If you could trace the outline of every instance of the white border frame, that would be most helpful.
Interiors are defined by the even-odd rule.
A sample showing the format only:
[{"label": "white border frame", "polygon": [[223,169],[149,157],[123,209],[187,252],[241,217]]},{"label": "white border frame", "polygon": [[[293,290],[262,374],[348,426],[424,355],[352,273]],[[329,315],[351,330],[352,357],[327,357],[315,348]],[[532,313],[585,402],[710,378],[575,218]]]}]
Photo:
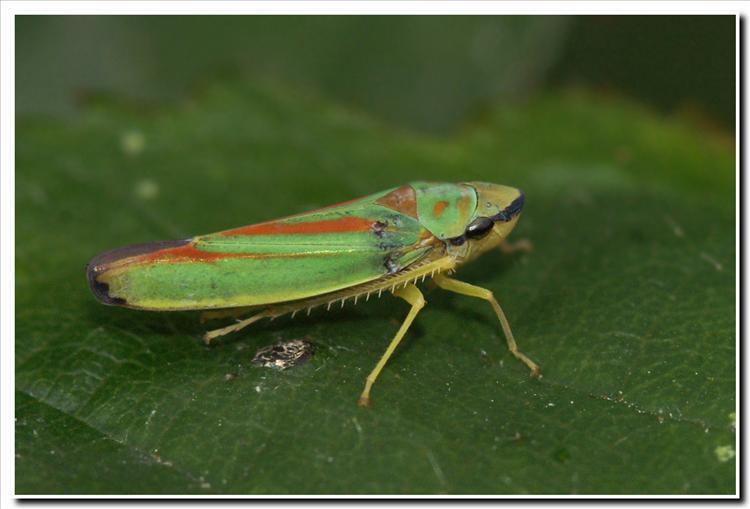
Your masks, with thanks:
[{"label": "white border frame", "polygon": [[[105,15],[128,14],[246,14],[318,14],[475,15],[488,14],[571,15],[594,14],[705,14],[741,15],[750,3],[737,1],[662,1],[644,2],[622,1],[598,2],[576,1],[408,1],[337,0],[315,1],[310,0],[241,2],[237,1],[137,1],[4,1],[0,2],[0,313],[0,375],[2,383],[0,390],[0,478],[1,504],[14,503],[14,487],[15,445],[14,441],[15,335],[15,172],[14,159],[15,137],[15,16],[27,14],[67,15],[100,14]],[[740,56],[736,60],[736,159],[737,175],[736,198],[736,271],[739,283],[740,265],[740,148],[745,142],[744,132],[740,132]],[[736,360],[737,420],[738,431],[742,431],[740,398],[744,400],[744,393],[740,393],[740,356],[738,347]],[[677,498],[737,498],[741,484],[739,432],[735,446],[737,475],[736,495],[717,497],[682,496]],[[175,498],[171,496],[83,497],[38,496],[25,498]],[[736,295],[736,333],[739,341],[741,312],[748,309],[748,303],[740,310],[740,291]],[[522,496],[484,497],[421,497],[416,498],[529,498]],[[260,498],[331,498],[293,496]],[[670,497],[632,496],[623,498],[676,498]],[[215,496],[187,496],[184,498],[220,498]],[[740,51],[740,39],[738,35],[736,40],[737,56]],[[748,57],[745,51],[743,63],[747,69]],[[737,35],[740,29],[740,21],[737,17]],[[560,497],[534,496],[539,499]],[[596,497],[576,496],[575,498],[602,498]],[[340,498],[371,498],[349,496]],[[229,496],[221,498],[248,498]],[[402,498],[385,496],[377,498]],[[748,185],[745,178],[744,192]]]}]

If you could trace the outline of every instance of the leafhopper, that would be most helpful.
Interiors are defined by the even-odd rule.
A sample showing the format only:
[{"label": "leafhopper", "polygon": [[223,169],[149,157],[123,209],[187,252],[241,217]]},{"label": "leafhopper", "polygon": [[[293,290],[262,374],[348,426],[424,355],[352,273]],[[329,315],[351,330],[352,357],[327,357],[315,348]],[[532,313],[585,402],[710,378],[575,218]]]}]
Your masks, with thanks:
[{"label": "leafhopper", "polygon": [[205,318],[236,317],[236,323],[204,334],[205,342],[240,330],[261,319],[311,312],[317,308],[343,307],[348,301],[355,304],[386,292],[406,300],[412,308],[367,380],[358,404],[365,406],[369,404],[371,387],[426,301],[417,285],[430,278],[444,290],[488,301],[497,315],[510,352],[529,367],[532,376],[539,375],[539,367],[518,349],[506,316],[491,291],[449,277],[461,265],[494,248],[501,247],[519,219],[525,198],[519,189],[484,182],[450,183],[416,182],[350,201],[285,218],[176,241],[153,242],[120,248],[97,255],[87,266],[87,277],[92,292],[101,303],[137,309],[158,311],[203,310]]}]

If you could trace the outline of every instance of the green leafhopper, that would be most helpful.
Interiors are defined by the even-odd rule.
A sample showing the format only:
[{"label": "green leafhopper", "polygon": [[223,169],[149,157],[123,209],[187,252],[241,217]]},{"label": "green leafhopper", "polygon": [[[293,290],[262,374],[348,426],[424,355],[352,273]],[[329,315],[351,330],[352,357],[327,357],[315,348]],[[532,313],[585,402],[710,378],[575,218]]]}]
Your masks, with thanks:
[{"label": "green leafhopper", "polygon": [[285,218],[176,241],[153,242],[111,250],[96,257],[86,266],[89,285],[96,298],[104,304],[159,311],[203,310],[206,319],[255,313],[227,327],[207,332],[203,338],[208,344],[212,339],[241,329],[261,319],[303,312],[309,314],[315,308],[356,303],[387,291],[407,301],[412,307],[388,348],[367,379],[358,403],[366,407],[373,383],[426,301],[417,285],[429,276],[439,288],[488,301],[497,315],[511,353],[530,368],[532,376],[539,375],[539,367],[518,349],[505,315],[491,291],[449,277],[457,267],[498,246],[502,247],[521,214],[525,195],[518,189],[484,182],[451,183],[416,182],[350,201]]}]

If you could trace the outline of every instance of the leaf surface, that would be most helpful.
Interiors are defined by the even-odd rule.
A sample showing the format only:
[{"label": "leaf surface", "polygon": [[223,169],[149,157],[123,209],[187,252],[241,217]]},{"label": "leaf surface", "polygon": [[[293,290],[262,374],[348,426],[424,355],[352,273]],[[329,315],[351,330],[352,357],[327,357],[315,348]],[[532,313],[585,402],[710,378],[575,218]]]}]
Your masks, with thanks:
[{"label": "leaf surface", "polygon": [[[735,254],[733,141],[654,115],[626,101],[577,93],[541,97],[515,107],[488,111],[483,120],[452,139],[419,137],[292,91],[228,84],[212,86],[179,108],[148,111],[107,102],[94,104],[79,121],[19,121],[16,151],[16,491],[20,493],[253,493],[514,493],[691,493],[735,492]],[[543,379],[529,380],[527,369],[509,354],[489,305],[463,297],[426,289],[428,304],[374,387],[372,408],[355,406],[364,381],[407,312],[405,304],[390,297],[334,311],[261,324],[209,348],[199,340],[205,326],[191,313],[151,313],[100,306],[90,294],[83,274],[86,262],[101,251],[130,243],[182,238],[279,217],[361,196],[416,180],[450,181],[481,180],[517,186],[526,192],[526,208],[513,238],[530,238],[535,250],[526,254],[489,253],[461,270],[456,277],[493,290],[506,311],[521,349],[542,366]],[[302,336],[316,344],[316,354],[303,366],[280,372],[251,365],[256,349]]]}]

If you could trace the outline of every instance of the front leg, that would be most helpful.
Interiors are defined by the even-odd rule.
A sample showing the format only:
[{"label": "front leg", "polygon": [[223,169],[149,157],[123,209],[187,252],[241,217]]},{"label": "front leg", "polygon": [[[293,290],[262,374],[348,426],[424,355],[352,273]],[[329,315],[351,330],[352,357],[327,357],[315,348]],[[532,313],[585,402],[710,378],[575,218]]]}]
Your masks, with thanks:
[{"label": "front leg", "polygon": [[526,364],[530,368],[532,378],[540,376],[540,367],[525,355],[519,351],[506,317],[502,309],[491,291],[483,288],[450,278],[441,274],[437,274],[433,279],[437,286],[446,290],[456,293],[485,300],[491,304],[497,315],[506,338],[507,344],[509,349],[514,356]]},{"label": "front leg", "polygon": [[533,251],[533,245],[531,241],[527,238],[523,238],[510,243],[508,240],[504,240],[500,243],[499,248],[501,252],[507,255],[510,255],[518,253],[528,253]]}]

